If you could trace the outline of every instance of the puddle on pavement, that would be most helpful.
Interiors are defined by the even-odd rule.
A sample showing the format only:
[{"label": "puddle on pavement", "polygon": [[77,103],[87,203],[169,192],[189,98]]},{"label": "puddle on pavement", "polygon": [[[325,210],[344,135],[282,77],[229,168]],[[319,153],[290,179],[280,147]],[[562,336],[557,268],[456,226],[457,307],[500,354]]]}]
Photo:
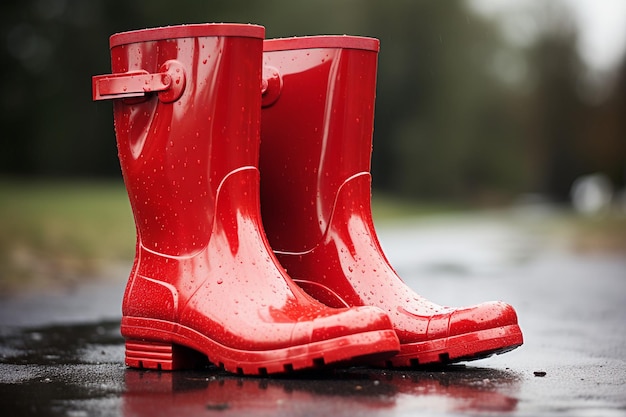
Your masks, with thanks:
[{"label": "puddle on pavement", "polygon": [[243,415],[371,416],[386,415],[393,410],[396,415],[430,411],[444,413],[465,412],[470,413],[485,412],[506,413],[515,411],[517,406],[516,394],[521,379],[515,372],[461,365],[415,370],[384,370],[365,368],[354,368],[292,375],[285,377],[258,378],[233,376],[213,367],[195,371],[175,372],[143,371],[128,369],[123,365],[124,347],[119,331],[119,321],[89,324],[35,328],[0,328],[0,408],[7,415],[68,416],[133,416],[214,415],[228,416]]}]

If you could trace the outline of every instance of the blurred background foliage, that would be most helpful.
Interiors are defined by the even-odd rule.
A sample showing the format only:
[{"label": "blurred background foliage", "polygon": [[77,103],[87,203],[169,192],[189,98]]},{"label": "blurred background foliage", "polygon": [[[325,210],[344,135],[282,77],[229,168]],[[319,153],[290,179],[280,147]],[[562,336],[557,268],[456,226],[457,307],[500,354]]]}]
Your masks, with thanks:
[{"label": "blurred background foliage", "polygon": [[0,157],[0,175],[27,177],[119,177],[110,103],[91,103],[90,76],[110,71],[108,37],[115,32],[172,24],[210,22],[244,22],[265,25],[268,37],[320,34],[350,34],[376,37],[381,40],[373,165],[375,190],[412,199],[458,200],[482,203],[506,202],[523,193],[538,193],[557,201],[567,200],[572,182],[581,175],[602,171],[617,187],[624,187],[626,154],[626,60],[615,76],[604,81],[613,87],[599,98],[585,77],[587,71],[577,52],[577,29],[570,11],[560,2],[534,2],[526,11],[536,29],[532,42],[522,45],[509,42],[497,22],[475,13],[467,1],[367,0],[266,1],[226,0],[172,2],[160,0],[10,0],[2,3],[0,17],[3,94],[0,102],[4,145]]},{"label": "blurred background foliage", "polygon": [[[67,270],[57,263],[82,264],[63,255],[70,253],[79,259],[119,252],[117,241],[122,238],[125,256],[132,256],[132,220],[122,188],[111,189],[92,181],[121,183],[110,102],[91,102],[91,76],[110,72],[108,37],[115,32],[186,23],[221,22],[257,23],[265,26],[267,38],[319,34],[346,34],[376,37],[381,40],[377,94],[373,161],[374,195],[387,196],[397,201],[488,207],[513,203],[530,194],[544,201],[567,203],[572,185],[581,176],[599,172],[614,190],[624,190],[626,166],[626,59],[614,71],[593,75],[578,53],[579,30],[571,10],[561,1],[529,1],[519,11],[533,30],[525,33],[523,24],[516,35],[524,41],[511,41],[515,26],[503,26],[501,20],[476,12],[471,1],[381,0],[320,0],[310,1],[276,0],[179,0],[5,0],[0,6],[0,51],[3,92],[0,98],[2,145],[0,153],[0,263],[0,274],[21,278],[20,265],[28,270],[48,259],[51,269]],[[68,181],[81,180],[81,186],[69,189],[57,184],[47,188],[37,185],[43,180]],[[20,221],[30,211],[35,219],[38,206],[49,220]],[[113,210],[119,217],[104,221]],[[111,197],[123,202],[106,205]],[[39,195],[39,199],[29,199],[29,192]],[[103,220],[94,226],[93,215]],[[111,242],[105,249],[100,241]],[[87,210],[90,218],[80,216]]]}]

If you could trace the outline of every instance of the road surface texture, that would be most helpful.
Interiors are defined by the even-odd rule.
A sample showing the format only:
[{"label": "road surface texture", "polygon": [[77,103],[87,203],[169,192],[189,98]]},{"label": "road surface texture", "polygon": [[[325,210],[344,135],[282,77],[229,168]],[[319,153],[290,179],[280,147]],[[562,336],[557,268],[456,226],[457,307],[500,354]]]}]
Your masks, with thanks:
[{"label": "road surface texture", "polygon": [[626,257],[602,252],[576,252],[566,245],[548,244],[530,217],[520,223],[506,216],[474,215],[388,224],[379,228],[379,237],[393,265],[406,282],[424,296],[440,304],[461,306],[489,300],[503,299],[516,307],[525,337],[525,345],[506,354],[464,364],[412,370],[384,370],[359,367],[285,377],[236,377],[213,368],[175,373],[133,370],[125,368],[123,341],[119,334],[120,302],[130,264],[111,269],[104,278],[89,279],[75,288],[43,293],[32,292],[0,299],[0,409],[5,416],[225,416],[436,416],[465,415],[558,416],[626,416]]}]

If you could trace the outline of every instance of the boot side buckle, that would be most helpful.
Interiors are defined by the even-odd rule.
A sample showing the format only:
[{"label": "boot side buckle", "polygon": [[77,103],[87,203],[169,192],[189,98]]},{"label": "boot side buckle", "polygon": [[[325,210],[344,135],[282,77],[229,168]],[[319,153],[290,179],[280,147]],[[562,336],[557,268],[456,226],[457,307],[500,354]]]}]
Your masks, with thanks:
[{"label": "boot side buckle", "polygon": [[94,101],[101,100],[138,97],[143,97],[150,93],[156,92],[161,101],[167,103],[175,101],[181,96],[184,90],[186,82],[186,77],[184,67],[180,62],[173,60],[169,60],[162,65],[159,73],[151,74],[144,70],[132,71],[121,73],[102,75],[92,77],[92,95]]}]

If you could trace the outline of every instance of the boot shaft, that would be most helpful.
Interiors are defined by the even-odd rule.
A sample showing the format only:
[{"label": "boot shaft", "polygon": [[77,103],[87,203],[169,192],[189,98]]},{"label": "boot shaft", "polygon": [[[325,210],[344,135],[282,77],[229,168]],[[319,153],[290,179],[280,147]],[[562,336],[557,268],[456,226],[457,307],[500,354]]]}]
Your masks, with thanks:
[{"label": "boot shaft", "polygon": [[114,117],[120,163],[136,222],[139,240],[146,249],[170,255],[188,255],[207,245],[215,215],[215,201],[221,183],[228,174],[241,167],[257,167],[260,123],[260,94],[263,27],[251,25],[225,24],[202,24],[142,30],[113,35],[110,40],[113,75],[94,78],[94,95],[98,94],[100,99],[123,98],[114,101]]},{"label": "boot shaft", "polygon": [[281,82],[268,82],[262,114],[261,137],[261,196],[265,227],[273,249],[297,252],[312,249],[322,238],[330,221],[338,190],[350,178],[359,174],[369,175],[371,157],[377,62],[379,43],[377,39],[349,36],[317,36],[310,37],[268,40],[264,42],[264,65],[266,74],[277,74]]}]

